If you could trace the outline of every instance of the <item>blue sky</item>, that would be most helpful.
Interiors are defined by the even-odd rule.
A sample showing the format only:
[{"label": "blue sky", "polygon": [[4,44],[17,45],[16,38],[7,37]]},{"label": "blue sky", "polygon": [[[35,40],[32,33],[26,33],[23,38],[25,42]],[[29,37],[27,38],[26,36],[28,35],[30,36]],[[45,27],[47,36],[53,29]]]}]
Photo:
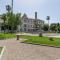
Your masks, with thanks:
[{"label": "blue sky", "polygon": [[[14,13],[21,12],[22,14],[25,13],[29,16],[27,17],[34,18],[35,13],[34,15],[35,11],[39,12],[38,13],[38,18],[44,20],[47,24],[46,17],[46,16],[50,16],[51,17],[50,22],[51,23],[55,23],[60,22],[60,0],[14,0]],[[5,13],[6,13],[6,8],[4,7],[8,4],[12,5],[11,4],[11,0],[0,0],[0,14]]]}]

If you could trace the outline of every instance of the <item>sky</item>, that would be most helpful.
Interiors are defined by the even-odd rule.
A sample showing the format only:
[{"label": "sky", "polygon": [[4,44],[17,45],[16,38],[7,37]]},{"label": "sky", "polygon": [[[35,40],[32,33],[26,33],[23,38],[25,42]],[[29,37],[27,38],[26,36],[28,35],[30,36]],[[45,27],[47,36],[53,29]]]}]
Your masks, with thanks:
[{"label": "sky", "polygon": [[[49,16],[50,16],[50,23],[56,23],[60,22],[60,0],[14,0],[13,6],[14,4],[13,9],[14,13],[21,13],[23,15],[25,12],[29,18],[35,18],[35,12],[36,10],[38,17],[37,15],[38,19],[44,20],[47,24],[47,22],[46,17]],[[11,5],[11,0],[0,0],[0,14],[6,13],[6,5],[9,5],[7,4]]]}]

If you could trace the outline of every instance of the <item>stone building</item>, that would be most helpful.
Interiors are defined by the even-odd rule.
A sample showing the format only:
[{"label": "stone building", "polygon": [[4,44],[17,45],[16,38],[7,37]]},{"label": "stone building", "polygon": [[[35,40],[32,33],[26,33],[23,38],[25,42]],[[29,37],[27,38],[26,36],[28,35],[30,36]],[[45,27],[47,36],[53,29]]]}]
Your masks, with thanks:
[{"label": "stone building", "polygon": [[35,26],[34,28],[35,23],[34,25],[35,21],[36,21],[38,25],[41,25],[39,28],[42,26],[43,26],[44,22],[44,21],[37,18],[37,12],[35,12],[35,18],[34,19],[32,18],[28,18],[26,14],[25,13],[22,17],[22,21],[21,30],[24,32],[34,32]]},{"label": "stone building", "polygon": [[3,21],[3,19],[1,19],[2,16],[0,14],[0,32],[1,32],[1,28]]},{"label": "stone building", "polygon": [[[32,18],[28,18],[26,14],[23,15],[21,21],[22,22],[21,27],[19,24],[17,30],[20,31],[21,30],[23,32],[34,32],[36,28],[35,29],[35,25],[38,24],[38,28],[40,28],[37,30],[41,31],[39,30],[44,24],[44,21],[40,19],[37,18],[37,12],[35,12],[35,18],[34,19]],[[1,32],[1,27],[3,22],[4,22],[1,18],[1,14],[0,16],[0,30]],[[35,24],[35,23],[36,23],[37,24]],[[41,27],[39,27],[39,26],[40,26]],[[36,30],[36,32],[37,32],[37,31]]]}]

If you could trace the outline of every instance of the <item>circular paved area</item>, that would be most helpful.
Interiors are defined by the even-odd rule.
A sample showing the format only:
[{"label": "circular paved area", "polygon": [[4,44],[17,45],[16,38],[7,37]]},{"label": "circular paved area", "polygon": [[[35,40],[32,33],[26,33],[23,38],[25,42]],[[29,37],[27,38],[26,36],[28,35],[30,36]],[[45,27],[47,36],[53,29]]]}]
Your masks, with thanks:
[{"label": "circular paved area", "polygon": [[47,47],[45,46],[35,45],[20,43],[22,42],[15,40],[17,39],[10,39],[8,40],[0,40],[0,46],[6,46],[6,48],[3,55],[1,60],[56,60],[60,59],[60,48]]}]

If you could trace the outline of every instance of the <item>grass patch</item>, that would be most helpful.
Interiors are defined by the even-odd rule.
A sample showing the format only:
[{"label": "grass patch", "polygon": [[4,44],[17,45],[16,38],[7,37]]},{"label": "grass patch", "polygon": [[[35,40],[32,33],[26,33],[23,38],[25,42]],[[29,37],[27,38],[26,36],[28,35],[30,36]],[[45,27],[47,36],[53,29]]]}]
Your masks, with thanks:
[{"label": "grass patch", "polygon": [[4,47],[0,47],[0,55],[1,53],[1,52],[3,48]]},{"label": "grass patch", "polygon": [[0,33],[0,39],[12,38],[17,36],[14,34],[9,34],[11,33],[6,34]]},{"label": "grass patch", "polygon": [[44,44],[50,46],[60,46],[60,38],[53,38],[53,41],[49,40],[49,37],[45,37],[33,36],[26,36],[22,35],[24,36],[20,36],[20,38],[24,38],[28,40],[23,41],[27,43],[38,44]]}]

